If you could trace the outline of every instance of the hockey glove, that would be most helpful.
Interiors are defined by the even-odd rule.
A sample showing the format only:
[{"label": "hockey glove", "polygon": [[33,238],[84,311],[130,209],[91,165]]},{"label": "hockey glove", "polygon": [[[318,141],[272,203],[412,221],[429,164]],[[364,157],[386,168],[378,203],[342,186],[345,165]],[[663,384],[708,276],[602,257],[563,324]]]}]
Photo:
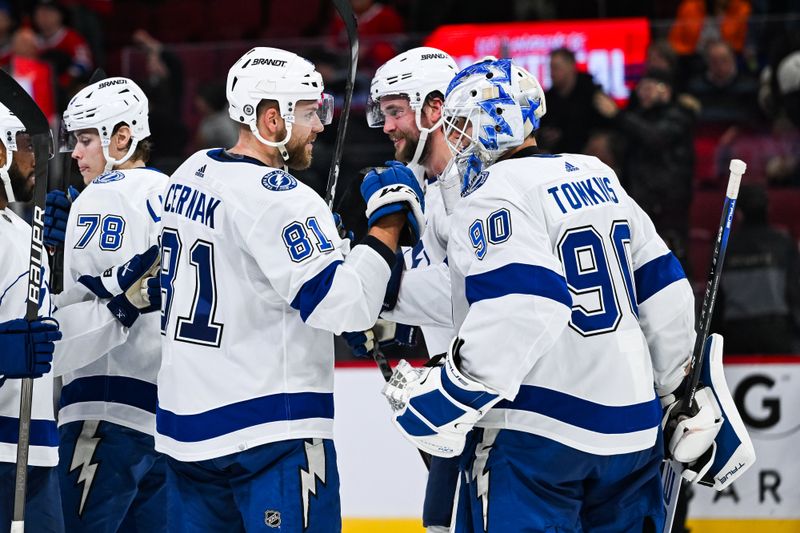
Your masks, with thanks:
[{"label": "hockey glove", "polygon": [[0,373],[4,378],[38,378],[50,371],[54,350],[54,342],[62,338],[58,323],[54,318],[40,318],[30,322],[24,319],[15,319],[0,324]]},{"label": "hockey glove", "polygon": [[334,223],[336,227],[339,237],[344,240],[348,240],[352,243],[354,240],[354,233],[351,231],[346,229],[343,222],[342,218],[340,214],[334,211],[333,215]]},{"label": "hockey glove", "polygon": [[369,229],[379,220],[388,215],[396,213],[407,213],[407,230],[401,238],[400,244],[412,246],[417,243],[425,230],[424,207],[424,195],[417,179],[411,170],[401,163],[396,161],[388,161],[385,168],[371,170],[364,178],[360,188],[362,196],[367,203],[366,215]]},{"label": "hockey glove", "polygon": [[156,277],[159,273],[160,258],[158,246],[154,245],[142,254],[138,254],[123,265],[107,269],[101,276],[82,276],[77,280],[84,285],[99,298],[111,298],[107,306],[114,316],[126,327],[131,327],[140,314],[160,309],[160,290]]},{"label": "hockey glove", "polygon": [[77,198],[79,194],[78,190],[74,187],[70,186],[67,192],[59,190],[54,190],[47,193],[45,211],[43,223],[43,241],[46,246],[53,247],[63,247],[65,239],[65,235],[69,213],[72,204]]},{"label": "hockey glove", "polygon": [[[460,338],[454,338],[443,365],[414,368],[404,360],[399,361],[389,382],[384,386],[383,393],[394,411],[393,422],[402,435],[423,451],[441,457],[454,457],[463,451],[467,434],[489,409],[501,399],[495,391],[468,377],[459,370],[457,363],[460,359],[458,352],[463,342]],[[436,365],[441,361],[441,357],[432,359],[429,364]]]},{"label": "hockey glove", "polygon": [[355,357],[370,357],[374,348],[376,340],[381,347],[387,346],[395,344],[402,346],[413,346],[416,340],[415,329],[411,326],[396,323],[381,319],[378,319],[375,325],[369,330],[361,332],[346,332],[341,335],[347,342],[352,352]]}]

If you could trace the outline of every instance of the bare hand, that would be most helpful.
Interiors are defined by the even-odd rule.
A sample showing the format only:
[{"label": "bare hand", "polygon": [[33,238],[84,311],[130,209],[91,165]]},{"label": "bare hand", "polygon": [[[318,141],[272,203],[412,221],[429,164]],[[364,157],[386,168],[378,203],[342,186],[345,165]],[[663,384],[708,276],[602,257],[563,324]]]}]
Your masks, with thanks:
[{"label": "bare hand", "polygon": [[604,93],[599,91],[594,94],[593,101],[596,110],[602,115],[607,118],[614,118],[619,113],[619,109],[614,100]]}]

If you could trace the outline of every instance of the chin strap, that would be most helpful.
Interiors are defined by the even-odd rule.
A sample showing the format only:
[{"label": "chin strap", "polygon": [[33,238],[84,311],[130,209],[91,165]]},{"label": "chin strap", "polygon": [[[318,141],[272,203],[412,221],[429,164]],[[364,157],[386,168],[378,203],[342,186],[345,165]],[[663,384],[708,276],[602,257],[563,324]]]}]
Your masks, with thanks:
[{"label": "chin strap", "polygon": [[15,197],[12,186],[10,176],[8,172],[7,166],[11,165],[4,165],[0,170],[0,180],[2,180],[6,195],[7,201],[9,203],[15,202]]},{"label": "chin strap", "polygon": [[271,147],[277,148],[284,162],[284,170],[286,170],[289,159],[289,154],[286,149],[286,145],[291,137],[293,120],[293,116],[291,117],[283,117],[285,122],[286,130],[286,135],[283,140],[277,142],[268,140],[263,137],[258,130],[256,121],[252,121],[249,125],[251,131],[254,135],[261,143]]},{"label": "chin strap", "polygon": [[115,159],[110,156],[108,145],[101,146],[106,163],[104,169],[104,173],[111,171],[113,168],[121,165],[128,161],[133,155],[138,144],[138,140],[131,138],[131,144],[126,154],[120,159]]}]

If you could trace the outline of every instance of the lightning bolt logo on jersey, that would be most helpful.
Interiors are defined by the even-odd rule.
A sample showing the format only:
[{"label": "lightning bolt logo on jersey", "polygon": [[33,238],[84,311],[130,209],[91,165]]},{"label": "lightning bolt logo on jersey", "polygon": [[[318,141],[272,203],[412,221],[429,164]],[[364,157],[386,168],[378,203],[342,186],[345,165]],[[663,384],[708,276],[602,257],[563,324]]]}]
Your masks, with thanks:
[{"label": "lightning bolt logo on jersey", "polygon": [[70,474],[79,469],[76,485],[83,484],[82,493],[79,505],[78,516],[82,516],[84,511],[86,502],[94,482],[98,464],[93,462],[94,455],[97,447],[101,441],[101,437],[95,436],[99,425],[101,421],[95,420],[83,422],[82,429],[77,439],[71,461],[69,470]]}]

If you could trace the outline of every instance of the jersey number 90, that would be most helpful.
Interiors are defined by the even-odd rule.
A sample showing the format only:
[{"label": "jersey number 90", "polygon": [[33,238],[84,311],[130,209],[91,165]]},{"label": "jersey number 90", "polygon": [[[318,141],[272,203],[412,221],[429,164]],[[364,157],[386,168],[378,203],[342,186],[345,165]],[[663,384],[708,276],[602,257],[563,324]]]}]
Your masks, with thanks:
[{"label": "jersey number 90", "polygon": [[616,330],[622,315],[617,289],[611,269],[616,267],[620,271],[625,287],[626,299],[632,313],[638,317],[638,310],[634,289],[631,267],[626,247],[631,241],[630,228],[626,220],[618,220],[613,222],[608,236],[614,255],[613,259],[609,257],[604,240],[600,233],[592,226],[584,226],[570,229],[565,232],[558,244],[558,250],[569,289],[573,299],[572,315],[569,326],[582,335],[587,336],[602,334]]},{"label": "jersey number 90", "polygon": [[[217,289],[216,285],[213,243],[198,238],[189,249],[190,263],[194,269],[195,285],[193,304],[187,315],[178,316],[175,328],[175,340],[190,343],[216,347],[220,346],[224,325],[214,321],[217,302]],[[177,231],[172,228],[163,228],[161,235],[161,268],[160,279],[162,299],[161,326],[161,334],[165,335],[172,311],[175,281],[179,271],[178,266],[183,244]]]}]

